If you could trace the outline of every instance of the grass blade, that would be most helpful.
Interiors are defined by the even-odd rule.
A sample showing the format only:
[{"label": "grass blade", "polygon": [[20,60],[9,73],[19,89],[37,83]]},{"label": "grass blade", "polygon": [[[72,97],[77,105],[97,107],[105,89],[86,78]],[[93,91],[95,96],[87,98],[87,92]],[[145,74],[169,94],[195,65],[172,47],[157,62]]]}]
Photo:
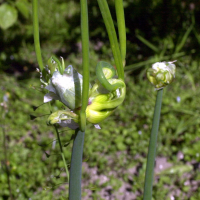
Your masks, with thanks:
[{"label": "grass blade", "polygon": [[122,63],[123,61],[123,66],[125,66],[126,50],[126,30],[124,14],[123,4],[123,0],[115,0],[115,5],[117,20],[118,26],[119,40],[121,53]]},{"label": "grass blade", "polygon": [[42,71],[44,67],[43,64],[40,45],[39,33],[39,29],[38,14],[38,0],[33,0],[32,3],[33,20],[34,41],[35,50],[37,59],[39,66],[40,70]]},{"label": "grass blade", "polygon": [[138,34],[137,33],[136,37],[147,46],[154,51],[157,52],[160,50],[154,45],[144,38]]},{"label": "grass blade", "polygon": [[185,33],[180,43],[176,46],[175,53],[178,53],[183,47],[186,42],[187,39],[189,35],[193,28],[194,24],[191,24],[191,25]]}]

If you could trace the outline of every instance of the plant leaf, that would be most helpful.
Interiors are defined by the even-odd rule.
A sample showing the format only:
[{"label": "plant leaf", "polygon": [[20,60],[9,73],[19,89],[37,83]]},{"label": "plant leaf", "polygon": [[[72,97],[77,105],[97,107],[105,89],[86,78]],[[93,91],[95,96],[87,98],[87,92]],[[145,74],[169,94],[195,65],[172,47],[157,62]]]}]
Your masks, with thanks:
[{"label": "plant leaf", "polygon": [[13,7],[7,4],[4,4],[0,6],[0,27],[5,30],[12,26],[17,20],[18,15],[17,10]]},{"label": "plant leaf", "polygon": [[20,13],[27,19],[29,18],[29,6],[30,8],[28,1],[26,0],[20,0],[16,1],[16,4],[15,4]]}]

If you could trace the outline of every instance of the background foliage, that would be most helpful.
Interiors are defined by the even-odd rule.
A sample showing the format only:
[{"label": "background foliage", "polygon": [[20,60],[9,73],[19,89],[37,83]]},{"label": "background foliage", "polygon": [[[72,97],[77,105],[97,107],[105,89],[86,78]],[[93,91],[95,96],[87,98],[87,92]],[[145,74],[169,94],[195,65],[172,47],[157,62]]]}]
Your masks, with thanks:
[{"label": "background foliage", "polygon": [[[164,90],[163,103],[158,142],[158,157],[156,169],[156,179],[154,189],[154,199],[158,200],[162,199],[195,200],[200,198],[199,165],[200,160],[199,149],[200,144],[199,93],[199,53],[198,49],[200,41],[199,2],[184,1],[136,0],[124,0],[127,30],[127,54],[126,69],[127,96],[125,101],[110,118],[101,124],[102,130],[95,130],[92,125],[88,125],[85,141],[84,156],[83,193],[86,199],[107,199],[106,195],[114,199],[122,199],[120,191],[124,194],[129,193],[130,199],[142,199],[142,192],[147,151],[156,93],[145,77],[145,69],[155,62],[164,60],[168,61],[177,60],[177,73],[175,82]],[[35,72],[37,65],[33,43],[31,11],[31,2],[27,0],[12,0],[8,1],[0,0],[0,17],[2,13],[2,6],[9,5],[15,13],[15,18],[8,27],[0,25],[0,86],[1,118],[0,122],[1,130],[0,140],[2,144],[0,150],[1,167],[0,180],[0,199],[32,199],[66,199],[66,192],[68,186],[65,173],[62,171],[63,165],[55,139],[56,137],[52,127],[46,127],[46,115],[30,121],[30,115],[41,116],[49,113],[48,105],[43,105],[33,112],[33,106],[39,106],[43,101],[43,94],[40,90],[39,74]],[[40,36],[44,62],[53,54],[64,57],[65,63],[71,64],[81,72],[80,17],[80,6],[78,0],[61,0],[49,1],[41,0],[39,8],[40,30]],[[114,63],[105,28],[96,1],[89,0],[90,56],[90,61],[92,73],[91,82],[95,79],[95,67],[99,59]],[[74,132],[64,129],[60,129],[66,158],[70,165],[71,144],[70,139]],[[115,20],[114,2],[110,0],[109,4]],[[55,104],[54,110],[60,105]]]}]

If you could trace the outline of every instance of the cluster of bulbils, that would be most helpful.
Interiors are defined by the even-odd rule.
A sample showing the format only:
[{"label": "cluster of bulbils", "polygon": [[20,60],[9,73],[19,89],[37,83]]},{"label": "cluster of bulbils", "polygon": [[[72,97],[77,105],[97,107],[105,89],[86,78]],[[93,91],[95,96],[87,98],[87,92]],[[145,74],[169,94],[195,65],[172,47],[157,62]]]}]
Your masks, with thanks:
[{"label": "cluster of bulbils", "polygon": [[[61,102],[66,106],[65,109],[55,111],[48,117],[47,122],[48,125],[52,125],[57,124],[68,127],[72,129],[78,128],[80,120],[79,115],[81,107],[82,92],[83,84],[83,79],[82,75],[77,72],[71,65],[65,68],[64,59],[61,63],[56,57],[52,57],[48,60],[48,64],[41,73],[40,78],[41,82],[45,85],[45,89],[49,91],[48,93],[44,95],[44,103],[46,103],[53,100],[57,100]],[[97,79],[94,85],[89,87],[89,94],[88,105],[86,109],[86,118],[87,122],[93,123],[97,129],[101,127],[97,124],[102,121],[112,114],[113,112],[124,100],[126,92],[126,87],[124,81],[114,78],[115,74],[115,70],[112,65],[106,62],[102,61],[97,64],[96,71]]]},{"label": "cluster of bulbils", "polygon": [[167,62],[163,61],[165,62],[157,62],[151,66],[153,67],[147,70],[147,77],[150,82],[154,85],[155,89],[158,90],[163,88],[168,85],[174,80],[175,76],[176,67],[173,63],[177,61]]},{"label": "cluster of bulbils", "polygon": [[[82,97],[83,79],[82,75],[77,72],[71,65],[65,68],[65,64],[63,58],[61,63],[56,57],[52,57],[48,60],[48,64],[40,74],[40,78],[41,82],[45,85],[45,89],[49,91],[48,93],[44,95],[44,103],[54,100],[58,100],[59,101],[66,106],[65,109],[55,111],[48,117],[47,122],[48,125],[52,125],[57,124],[74,129],[79,127],[80,120],[79,116],[81,108]],[[94,85],[89,87],[89,92],[88,105],[86,109],[86,118],[87,122],[93,123],[97,129],[101,127],[97,124],[102,121],[112,114],[113,112],[124,100],[126,92],[126,86],[123,80],[115,78],[115,70],[112,65],[104,61],[100,61],[96,67],[96,71],[97,79]],[[147,70],[147,77],[149,81],[153,84],[156,90],[161,89],[171,83],[175,77],[175,72],[176,68],[174,63],[175,61],[170,62],[158,62],[152,65],[152,68]]]}]

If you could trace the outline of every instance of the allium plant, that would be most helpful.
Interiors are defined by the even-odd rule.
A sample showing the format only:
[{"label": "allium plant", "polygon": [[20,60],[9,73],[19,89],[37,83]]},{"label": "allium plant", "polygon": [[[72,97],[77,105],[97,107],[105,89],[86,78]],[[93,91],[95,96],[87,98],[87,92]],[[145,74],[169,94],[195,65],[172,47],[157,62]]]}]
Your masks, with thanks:
[{"label": "allium plant", "polygon": [[[117,73],[111,64],[104,61],[98,62],[96,68],[97,82],[92,86],[89,82],[89,38],[88,19],[87,0],[80,0],[81,10],[81,27],[82,49],[82,56],[83,76],[77,72],[72,65],[65,66],[64,60],[60,61],[54,57],[50,58],[46,67],[44,67],[41,54],[39,38],[38,13],[38,9],[37,0],[33,0],[33,17],[34,37],[35,49],[40,70],[40,80],[47,92],[44,96],[44,104],[55,100],[62,102],[66,106],[65,109],[51,113],[47,120],[47,124],[55,127],[59,143],[62,158],[65,166],[66,172],[68,175],[68,171],[61,142],[59,136],[57,125],[69,127],[71,129],[75,129],[75,135],[73,145],[70,168],[69,191],[69,200],[81,200],[81,179],[82,157],[84,140],[84,136],[86,129],[86,124],[90,123],[94,124],[96,128],[101,128],[98,124],[112,114],[114,111],[124,100],[126,92],[126,87],[124,81],[124,70],[126,51],[126,37],[123,4],[123,0],[115,0],[115,4],[118,28],[119,42],[118,40],[114,25],[107,2],[106,0],[97,0],[108,34],[115,63],[117,69]],[[116,74],[119,78],[114,78]]]},{"label": "allium plant", "polygon": [[147,164],[146,169],[145,180],[144,193],[143,200],[151,200],[152,198],[153,176],[154,178],[154,166],[156,154],[156,150],[157,140],[159,125],[161,108],[162,100],[163,88],[170,84],[174,79],[175,77],[176,66],[173,64],[175,61],[171,62],[158,62],[152,65],[152,68],[148,69],[147,72],[147,77],[150,82],[155,88],[157,91],[157,95],[154,112],[152,127],[149,145],[148,151]]},{"label": "allium plant", "polygon": [[[33,0],[33,18],[34,36],[35,50],[40,70],[40,80],[44,86],[46,93],[44,96],[44,104],[54,100],[62,102],[66,107],[50,114],[47,120],[47,125],[54,125],[57,135],[61,154],[68,177],[68,170],[58,130],[56,125],[64,126],[75,130],[73,146],[70,167],[69,190],[69,200],[81,200],[81,189],[82,159],[84,140],[84,136],[86,129],[86,124],[90,123],[94,124],[96,128],[101,128],[98,124],[112,114],[115,110],[124,100],[126,92],[126,87],[124,81],[124,71],[126,52],[126,36],[124,15],[123,6],[123,0],[114,0],[117,20],[119,41],[116,32],[109,8],[106,0],[97,0],[107,31],[117,71],[117,73],[111,64],[107,62],[101,61],[96,65],[96,71],[97,79],[93,87],[89,82],[89,38],[88,19],[87,0],[80,0],[81,10],[81,27],[82,49],[82,59],[83,75],[79,74],[72,65],[66,66],[62,57],[61,62],[55,57],[50,58],[46,67],[44,67],[41,54],[39,36],[38,15],[37,0]],[[152,65],[152,68],[147,70],[147,77],[157,91],[157,96],[154,113],[151,135],[149,145],[145,180],[144,195],[143,200],[152,200],[152,189],[154,170],[154,166],[156,151],[156,145],[159,125],[163,88],[171,83],[175,77],[175,61],[170,62],[158,62]],[[116,74],[119,78],[114,78]]]},{"label": "allium plant", "polygon": [[[66,106],[66,110],[59,110],[53,113],[49,116],[47,120],[47,124],[50,125],[58,124],[64,127],[68,127],[72,129],[78,129],[80,121],[80,117],[79,117],[82,100],[83,80],[83,76],[76,71],[71,65],[65,68],[65,64],[62,58],[62,64],[57,60],[51,59],[50,65],[45,67],[45,71],[41,72],[41,82],[45,85],[45,89],[50,91],[44,95],[44,104],[53,100],[58,100]],[[96,66],[97,78],[96,82],[93,87],[89,84],[89,92],[88,105],[86,109],[86,121],[94,124],[97,128],[101,127],[97,124],[112,114],[115,109],[123,102],[125,97],[126,89],[125,83],[121,79],[113,78],[115,75],[115,70],[112,65],[104,61],[100,61]]]}]

